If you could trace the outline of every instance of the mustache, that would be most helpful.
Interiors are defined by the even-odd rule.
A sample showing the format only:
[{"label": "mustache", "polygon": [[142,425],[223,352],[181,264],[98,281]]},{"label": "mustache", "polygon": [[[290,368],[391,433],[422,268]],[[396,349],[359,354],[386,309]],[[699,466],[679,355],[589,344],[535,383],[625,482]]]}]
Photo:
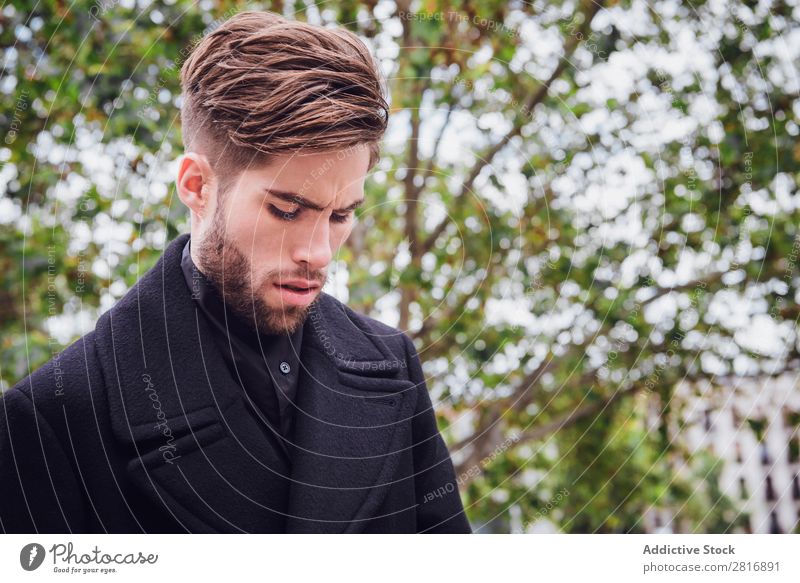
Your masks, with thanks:
[{"label": "mustache", "polygon": [[303,271],[285,272],[271,272],[265,275],[265,281],[270,282],[286,281],[296,279],[306,280],[313,283],[317,284],[321,287],[326,283],[328,275],[326,271],[318,270],[313,272]]}]

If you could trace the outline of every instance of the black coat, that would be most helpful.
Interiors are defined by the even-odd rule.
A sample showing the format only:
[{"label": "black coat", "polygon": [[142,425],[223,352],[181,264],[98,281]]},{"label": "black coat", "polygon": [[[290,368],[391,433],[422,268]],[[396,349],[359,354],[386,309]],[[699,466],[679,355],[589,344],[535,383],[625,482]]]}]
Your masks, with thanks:
[{"label": "black coat", "polygon": [[418,357],[407,335],[355,312],[324,293],[304,324],[301,363],[290,463],[279,451],[275,436],[252,413],[238,384],[233,380],[207,324],[192,299],[179,265],[187,234],[171,243],[160,260],[114,307],[100,317],[95,328],[6,393],[0,405],[0,529],[13,532],[471,532],[458,493],[452,462],[438,430]]}]

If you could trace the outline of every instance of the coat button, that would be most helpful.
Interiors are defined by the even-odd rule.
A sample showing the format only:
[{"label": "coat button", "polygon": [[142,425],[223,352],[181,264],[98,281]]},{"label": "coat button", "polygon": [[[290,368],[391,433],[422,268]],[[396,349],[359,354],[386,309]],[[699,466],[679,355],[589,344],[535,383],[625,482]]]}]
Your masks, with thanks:
[{"label": "coat button", "polygon": [[282,361],[279,366],[280,370],[283,374],[287,374],[291,371],[291,367],[290,366],[287,362],[283,361]]}]

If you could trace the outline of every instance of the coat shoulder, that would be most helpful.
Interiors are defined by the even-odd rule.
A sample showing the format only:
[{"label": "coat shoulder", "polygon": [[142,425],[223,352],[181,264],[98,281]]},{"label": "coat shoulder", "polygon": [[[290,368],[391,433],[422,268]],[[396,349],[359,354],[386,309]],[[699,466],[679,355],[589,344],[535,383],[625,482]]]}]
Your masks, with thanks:
[{"label": "coat shoulder", "polygon": [[106,387],[100,372],[95,350],[95,332],[91,331],[73,342],[60,352],[53,354],[52,358],[19,382],[6,392],[5,397],[17,398],[23,395],[38,413],[43,416],[57,432],[64,423],[65,414],[74,419],[85,418],[80,415],[93,415],[101,401],[97,401],[99,394],[105,394]]}]

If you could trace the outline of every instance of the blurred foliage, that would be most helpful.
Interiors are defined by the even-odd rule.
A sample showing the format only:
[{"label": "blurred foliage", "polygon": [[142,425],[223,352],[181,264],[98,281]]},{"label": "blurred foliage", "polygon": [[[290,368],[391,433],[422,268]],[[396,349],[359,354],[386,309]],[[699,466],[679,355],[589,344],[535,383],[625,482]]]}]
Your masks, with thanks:
[{"label": "blurred foliage", "polygon": [[464,498],[472,523],[487,530],[505,530],[544,518],[567,532],[642,532],[653,527],[644,516],[655,509],[666,510],[676,531],[725,532],[743,527],[742,518],[719,488],[719,460],[695,453],[680,440],[686,404],[674,394],[677,383],[710,380],[724,393],[728,377],[778,375],[798,367],[798,174],[800,162],[797,64],[783,39],[798,34],[798,7],[785,2],[682,3],[670,1],[550,2],[427,0],[250,3],[206,0],[75,2],[44,0],[0,8],[2,135],[0,182],[0,278],[0,383],[7,389],[83,332],[157,260],[166,242],[188,228],[186,213],[173,193],[173,162],[181,153],[178,70],[190,47],[205,31],[242,9],[270,9],[295,18],[346,26],[370,43],[390,81],[392,124],[382,160],[368,182],[367,200],[351,239],[336,259],[349,270],[349,305],[405,329],[417,344],[462,483]]}]

